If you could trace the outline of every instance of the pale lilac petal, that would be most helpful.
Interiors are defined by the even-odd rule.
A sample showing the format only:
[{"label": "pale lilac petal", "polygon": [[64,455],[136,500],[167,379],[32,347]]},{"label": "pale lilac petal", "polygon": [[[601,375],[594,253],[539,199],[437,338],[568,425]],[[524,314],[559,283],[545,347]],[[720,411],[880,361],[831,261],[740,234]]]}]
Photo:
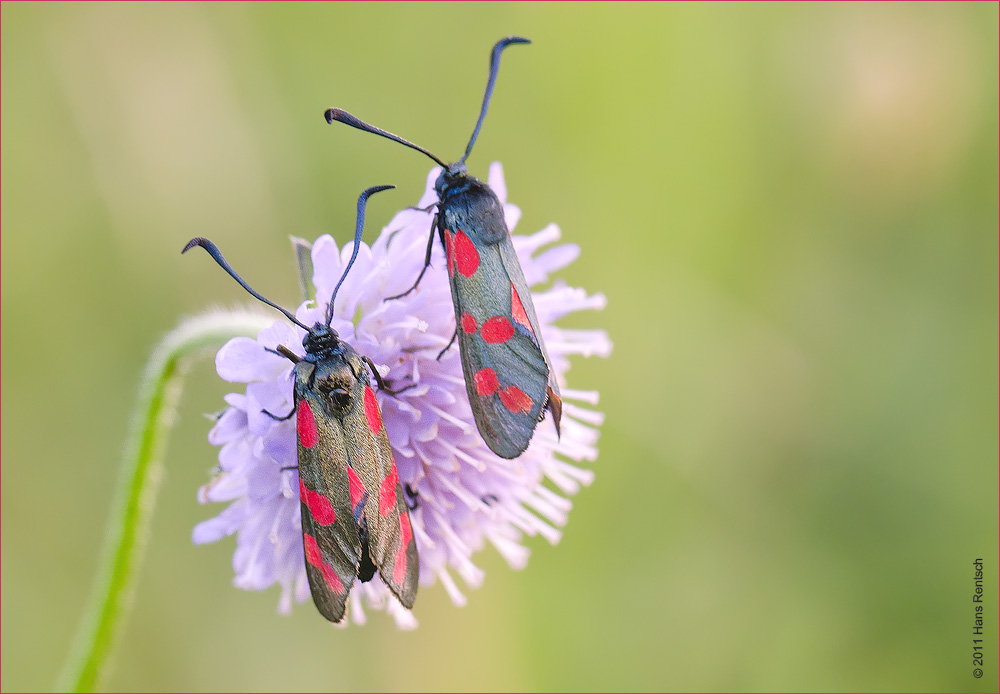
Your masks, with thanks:
[{"label": "pale lilac petal", "polygon": [[[340,262],[340,254],[337,244],[330,235],[324,234],[318,238],[312,247],[312,258],[314,270],[313,283],[321,282],[329,287],[323,296],[327,296],[332,288],[332,284],[342,273],[342,268]],[[317,296],[320,296],[319,285],[317,286]]]},{"label": "pale lilac petal", "polygon": [[238,337],[230,340],[221,348],[216,357],[216,366],[219,376],[230,382],[250,382],[264,380],[273,377],[275,373],[286,366],[288,362],[285,358],[267,351],[264,346],[256,340],[245,337]]},{"label": "pale lilac petal", "polygon": [[208,439],[211,444],[220,446],[236,439],[237,437],[242,436],[247,426],[247,416],[245,410],[229,407],[221,415],[209,433]]},{"label": "pale lilac petal", "polygon": [[542,282],[547,281],[549,273],[560,270],[569,265],[579,257],[581,250],[577,244],[561,244],[538,255],[535,260],[538,267],[544,270],[546,274],[537,281]]},{"label": "pale lilac petal", "polygon": [[193,544],[203,544],[216,541],[237,531],[240,527],[245,517],[246,501],[240,500],[232,504],[215,517],[197,524],[193,530],[192,538]]},{"label": "pale lilac petal", "polygon": [[[561,238],[561,231],[557,224],[549,224],[541,230],[533,234],[527,235],[512,236],[512,243],[520,258],[527,256],[534,256],[537,251],[542,247],[557,241]],[[529,265],[533,265],[538,261],[534,261],[523,264]]]},{"label": "pale lilac petal", "polygon": [[509,203],[504,205],[503,204],[505,222],[509,232],[513,232],[521,218],[521,208],[515,205]]},{"label": "pale lilac petal", "polygon": [[442,167],[433,167],[430,171],[426,180],[425,191],[415,207],[421,208],[425,208],[437,202],[438,199],[434,189],[435,182],[442,172]]},{"label": "pale lilac petal", "polygon": [[234,500],[247,495],[248,486],[246,477],[238,475],[227,474],[218,476],[209,483],[200,488],[198,497],[199,503],[216,503]]},{"label": "pale lilac petal", "polygon": [[[295,436],[295,426],[294,417],[289,421],[273,424],[275,430],[270,431],[264,439],[262,450],[263,455],[281,467],[295,467],[297,463],[297,444]],[[281,432],[277,429],[286,429]]]},{"label": "pale lilac petal", "polygon": [[[259,331],[257,341],[264,347],[275,351],[280,344],[294,350],[299,346],[300,339],[293,326],[285,322],[278,322]],[[272,355],[279,361],[274,362],[286,367],[289,363],[285,357],[276,355]]]},{"label": "pale lilac petal", "polygon": [[264,436],[275,423],[275,417],[284,417],[290,414],[293,408],[293,400],[290,396],[291,380],[283,378],[275,381],[248,384],[247,388],[248,408],[248,426],[251,433]]},{"label": "pale lilac petal", "polygon": [[245,393],[229,393],[224,396],[224,401],[229,405],[234,408],[240,409],[246,411],[246,397]]},{"label": "pale lilac petal", "polygon": [[504,176],[502,163],[498,162],[494,162],[490,164],[488,171],[487,183],[496,195],[502,205],[507,203],[507,188]]}]

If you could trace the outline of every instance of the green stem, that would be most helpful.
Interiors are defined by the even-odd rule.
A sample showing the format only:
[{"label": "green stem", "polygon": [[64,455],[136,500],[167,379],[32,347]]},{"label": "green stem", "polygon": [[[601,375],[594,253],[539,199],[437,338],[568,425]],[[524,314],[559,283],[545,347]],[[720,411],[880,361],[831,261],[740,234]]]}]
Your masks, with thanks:
[{"label": "green stem", "polygon": [[173,424],[175,409],[181,393],[183,379],[191,362],[201,354],[214,351],[231,338],[242,335],[255,336],[259,330],[273,323],[273,319],[256,313],[240,310],[211,313],[185,321],[165,337],[150,357],[143,376],[137,406],[126,443],[116,498],[106,535],[100,571],[71,652],[57,687],[58,691],[86,692],[104,688],[112,656],[130,607],[134,591],[133,580],[137,574],[147,539],[158,487],[163,475],[163,458],[166,448],[166,437]]}]

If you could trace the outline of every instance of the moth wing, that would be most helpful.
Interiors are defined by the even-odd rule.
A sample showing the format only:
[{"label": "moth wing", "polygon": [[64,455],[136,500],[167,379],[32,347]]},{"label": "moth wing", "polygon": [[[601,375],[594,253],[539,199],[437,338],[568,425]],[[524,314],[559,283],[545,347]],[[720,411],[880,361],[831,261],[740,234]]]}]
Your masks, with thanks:
[{"label": "moth wing", "polygon": [[344,419],[344,427],[355,444],[349,451],[350,463],[364,486],[364,518],[367,525],[370,556],[382,579],[405,607],[411,608],[415,600],[418,584],[419,565],[416,545],[404,494],[374,391],[366,379],[356,387],[353,407]]},{"label": "moth wing", "polygon": [[474,244],[461,230],[453,234],[446,229],[444,233],[449,262],[449,277],[456,314],[457,336],[468,394],[478,429],[489,447],[501,457],[514,459],[526,449],[549,398],[550,368],[536,331],[539,324],[508,234],[491,244]]},{"label": "moth wing", "polygon": [[296,407],[299,483],[303,541],[307,573],[313,600],[321,614],[331,622],[339,622],[345,614],[347,598],[355,579],[360,558],[361,546],[357,523],[352,511],[349,471],[348,443],[342,423],[333,417],[327,416],[320,398],[306,386],[314,366],[301,361],[296,367]]},{"label": "moth wing", "polygon": [[515,318],[523,325],[522,318],[527,321],[527,327],[531,332],[548,368],[548,387],[546,407],[551,411],[557,434],[560,432],[562,401],[557,379],[544,343],[540,336],[540,327],[530,290],[525,279],[518,257],[508,234],[497,246],[503,264],[511,279],[512,307]]}]

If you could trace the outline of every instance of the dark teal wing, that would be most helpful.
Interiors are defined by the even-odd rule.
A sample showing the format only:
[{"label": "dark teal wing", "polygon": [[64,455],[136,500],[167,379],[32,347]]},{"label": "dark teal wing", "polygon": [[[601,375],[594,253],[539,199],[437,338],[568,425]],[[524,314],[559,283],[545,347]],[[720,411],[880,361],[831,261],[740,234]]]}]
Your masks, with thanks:
[{"label": "dark teal wing", "polygon": [[443,233],[448,261],[448,269],[457,324],[457,336],[468,393],[477,426],[487,445],[502,458],[515,458],[525,450],[549,401],[550,368],[538,336],[538,324],[527,288],[507,230],[492,244],[477,242],[461,228],[446,229]]},{"label": "dark teal wing", "polygon": [[416,544],[403,491],[374,392],[366,380],[359,382],[352,398],[352,408],[344,418],[344,427],[355,444],[348,453],[349,461],[364,487],[363,506],[363,523],[367,524],[368,546],[370,556],[382,579],[405,607],[411,608],[414,603],[418,586],[419,567]]},{"label": "dark teal wing", "polygon": [[357,522],[352,509],[351,483],[348,452],[349,448],[342,422],[327,413],[317,393],[307,387],[314,365],[303,361],[297,364],[295,389],[299,480],[303,541],[307,573],[313,600],[321,614],[330,621],[337,622],[344,617],[347,599],[357,574],[361,548]]},{"label": "dark teal wing", "polygon": [[558,436],[560,432],[562,405],[561,396],[555,373],[552,369],[550,360],[544,342],[541,337],[539,323],[535,310],[530,290],[527,284],[513,245],[508,234],[497,246],[503,264],[511,279],[512,309],[516,321],[531,332],[548,368],[547,401],[546,406],[551,412]]}]

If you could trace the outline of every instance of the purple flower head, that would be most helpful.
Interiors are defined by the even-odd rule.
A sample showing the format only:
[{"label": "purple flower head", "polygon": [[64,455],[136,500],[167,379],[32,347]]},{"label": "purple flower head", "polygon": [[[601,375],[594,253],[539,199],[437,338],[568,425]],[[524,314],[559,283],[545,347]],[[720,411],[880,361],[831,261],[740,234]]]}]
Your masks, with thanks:
[{"label": "purple flower head", "polygon": [[[572,505],[567,498],[592,481],[594,474],[573,464],[594,459],[602,414],[583,406],[597,404],[598,393],[566,388],[570,354],[608,356],[612,346],[604,330],[565,330],[552,324],[564,315],[583,309],[602,309],[606,299],[556,280],[548,289],[531,293],[543,336],[564,397],[561,440],[549,416],[539,424],[527,450],[513,461],[500,458],[485,445],[476,428],[466,392],[458,349],[454,345],[438,360],[437,355],[453,336],[455,322],[443,251],[435,242],[431,265],[417,289],[399,300],[383,301],[408,289],[421,269],[433,213],[409,208],[398,213],[370,247],[362,243],[356,263],[338,293],[332,327],[361,354],[370,357],[392,389],[416,385],[394,396],[379,392],[377,397],[401,482],[418,493],[418,506],[410,515],[419,553],[421,585],[425,588],[439,580],[457,606],[466,601],[452,574],[457,573],[469,587],[479,587],[485,574],[472,562],[472,555],[490,541],[513,568],[524,568],[530,550],[522,545],[523,536],[539,534],[555,544]],[[199,491],[199,501],[230,503],[219,515],[194,527],[193,542],[207,543],[235,533],[237,541],[233,562],[237,587],[262,590],[277,582],[282,588],[279,610],[284,613],[310,596],[303,555],[296,460],[295,420],[276,421],[262,412],[285,414],[293,409],[293,382],[291,361],[268,351],[281,344],[302,355],[303,329],[277,321],[254,338],[233,338],[216,355],[217,372],[226,381],[247,383],[245,392],[226,395],[227,407],[209,434],[209,442],[219,446],[219,474]],[[577,245],[561,244],[540,250],[560,239],[559,227],[551,225],[529,236],[512,236],[529,287],[547,282],[551,274],[570,264],[580,254]],[[341,248],[326,234],[312,245],[313,281],[321,305],[307,300],[295,314],[305,326],[322,320],[325,306],[353,248]],[[364,606],[388,611],[401,629],[417,626],[414,618],[377,578],[354,586],[349,601],[349,620],[364,624]],[[513,231],[521,211],[506,201],[506,188],[500,164],[490,166],[488,182],[504,205],[507,226]],[[433,184],[441,169],[433,169],[418,208],[436,202]],[[561,494],[548,489],[546,478]]]}]

